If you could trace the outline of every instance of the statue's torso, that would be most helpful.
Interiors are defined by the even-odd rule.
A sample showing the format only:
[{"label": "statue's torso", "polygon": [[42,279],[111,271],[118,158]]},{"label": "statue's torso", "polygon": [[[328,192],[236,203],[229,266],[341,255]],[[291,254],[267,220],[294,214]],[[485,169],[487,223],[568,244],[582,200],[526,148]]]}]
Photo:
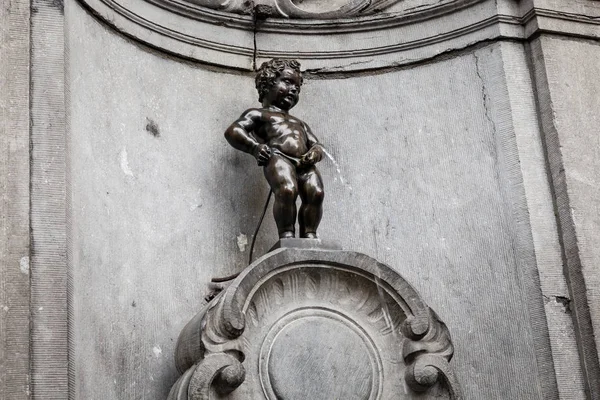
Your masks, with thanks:
[{"label": "statue's torso", "polygon": [[268,145],[272,148],[276,149],[290,156],[299,158],[306,153],[309,149],[308,137],[304,123],[300,120],[288,114],[270,111],[264,111],[264,122],[257,131],[258,136]]}]

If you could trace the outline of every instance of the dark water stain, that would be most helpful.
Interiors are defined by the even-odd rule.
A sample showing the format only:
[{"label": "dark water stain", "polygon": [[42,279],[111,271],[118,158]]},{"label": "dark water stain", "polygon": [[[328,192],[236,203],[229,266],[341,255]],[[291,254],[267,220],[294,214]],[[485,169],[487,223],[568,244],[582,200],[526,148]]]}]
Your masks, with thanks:
[{"label": "dark water stain", "polygon": [[155,121],[149,118],[146,118],[147,123],[145,128],[147,132],[148,132],[153,136],[156,138],[160,137],[160,133],[158,125]]},{"label": "dark water stain", "polygon": [[39,11],[45,7],[49,7],[55,9],[59,11],[61,15],[64,15],[64,0],[34,0],[31,4],[31,11],[34,15],[39,13]]}]

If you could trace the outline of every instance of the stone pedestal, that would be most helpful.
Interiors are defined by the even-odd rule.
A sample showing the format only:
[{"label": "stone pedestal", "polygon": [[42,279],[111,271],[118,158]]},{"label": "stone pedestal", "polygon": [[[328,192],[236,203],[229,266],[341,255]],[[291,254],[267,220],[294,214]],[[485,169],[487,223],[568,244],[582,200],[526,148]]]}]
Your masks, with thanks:
[{"label": "stone pedestal", "polygon": [[278,240],[271,248],[269,252],[282,248],[310,249],[337,250],[342,250],[342,246],[339,242],[331,240],[315,239],[291,238],[287,238]]},{"label": "stone pedestal", "polygon": [[448,328],[425,303],[411,285],[391,268],[361,253],[327,249],[317,240],[281,240],[279,248],[265,255],[246,268],[227,288],[202,308],[181,332],[176,349],[176,365],[182,376],[171,390],[169,400],[207,399],[211,398],[246,399],[326,400],[337,399],[358,400],[432,398],[463,399],[456,376],[449,363],[454,351]]}]

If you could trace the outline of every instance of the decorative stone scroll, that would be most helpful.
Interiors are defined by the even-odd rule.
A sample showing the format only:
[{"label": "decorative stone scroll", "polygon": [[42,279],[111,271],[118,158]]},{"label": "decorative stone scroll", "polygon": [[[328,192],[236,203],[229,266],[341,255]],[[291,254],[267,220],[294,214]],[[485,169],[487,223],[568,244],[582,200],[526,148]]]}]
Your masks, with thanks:
[{"label": "decorative stone scroll", "polygon": [[498,7],[482,7],[483,3],[494,3],[489,0],[230,0],[79,0],[93,14],[126,36],[149,45],[155,49],[187,59],[236,70],[252,71],[264,61],[273,58],[297,59],[308,71],[319,72],[362,71],[367,69],[393,67],[433,57],[453,49],[458,49],[501,34],[505,37],[519,36],[521,21],[518,16],[498,16]]},{"label": "decorative stone scroll", "polygon": [[168,400],[232,399],[310,400],[355,399],[359,400],[443,398],[462,399],[460,388],[449,362],[453,354],[453,347],[447,327],[423,301],[414,289],[394,270],[363,254],[338,250],[283,248],[270,252],[245,269],[230,285],[207,304],[188,324],[181,333],[176,351],[176,366],[183,374],[171,390]]},{"label": "decorative stone scroll", "polygon": [[195,0],[197,4],[210,8],[240,14],[253,15],[258,11],[262,13],[264,17],[329,19],[353,17],[372,14],[376,12],[384,10],[394,4],[402,0],[329,0],[327,1],[319,0],[207,0]]}]

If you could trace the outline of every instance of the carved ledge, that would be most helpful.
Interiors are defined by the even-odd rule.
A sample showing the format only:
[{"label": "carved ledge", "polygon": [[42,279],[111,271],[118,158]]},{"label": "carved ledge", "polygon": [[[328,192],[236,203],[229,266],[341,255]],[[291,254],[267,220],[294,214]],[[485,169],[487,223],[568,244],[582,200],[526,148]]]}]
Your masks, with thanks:
[{"label": "carved ledge", "polygon": [[202,309],[182,331],[176,348],[176,365],[183,374],[171,390],[168,400],[191,400],[217,398],[238,399],[370,399],[421,398],[423,393],[436,398],[462,399],[459,385],[449,363],[453,354],[453,345],[447,327],[402,277],[392,269],[363,254],[336,250],[281,248],[269,253],[244,270],[230,285]]},{"label": "carved ledge", "polygon": [[[376,2],[381,5],[395,3],[381,13],[370,7],[353,16],[344,8],[332,14],[328,11],[303,15],[301,19],[273,18],[269,11],[264,11],[258,23],[253,15],[239,14],[205,6],[191,0],[79,0],[92,12],[121,33],[165,52],[193,60],[241,70],[252,70],[253,66],[267,59],[278,57],[298,59],[307,69],[334,68],[361,69],[367,67],[377,67],[403,63],[404,57],[397,54],[427,47],[426,54],[418,54],[418,58],[439,53],[442,49],[431,47],[480,29],[481,19],[490,15],[487,9],[468,12],[470,8],[488,0],[423,0],[422,4],[413,0]],[[469,28],[457,30],[456,22]],[[455,22],[448,24],[444,21],[447,17]],[[297,0],[285,0],[292,5]],[[363,0],[348,0],[362,4]]]},{"label": "carved ledge", "polygon": [[403,0],[331,0],[327,1],[311,0],[195,0],[194,3],[209,8],[238,14],[255,15],[258,11],[261,17],[280,18],[334,19],[337,18],[344,18],[368,15],[385,10],[394,4]]},{"label": "carved ledge", "polygon": [[448,51],[463,48],[483,41],[501,38],[526,39],[540,32],[562,33],[600,39],[600,6],[592,1],[579,5],[580,11],[572,11],[568,5],[556,4],[554,9],[543,9],[532,6],[500,6],[501,2],[490,0],[352,0],[319,1],[313,0],[226,0],[79,0],[97,16],[122,33],[165,52],[193,60],[224,67],[248,71],[265,60],[273,58],[297,58],[307,70],[323,73],[392,67],[427,59]]}]

